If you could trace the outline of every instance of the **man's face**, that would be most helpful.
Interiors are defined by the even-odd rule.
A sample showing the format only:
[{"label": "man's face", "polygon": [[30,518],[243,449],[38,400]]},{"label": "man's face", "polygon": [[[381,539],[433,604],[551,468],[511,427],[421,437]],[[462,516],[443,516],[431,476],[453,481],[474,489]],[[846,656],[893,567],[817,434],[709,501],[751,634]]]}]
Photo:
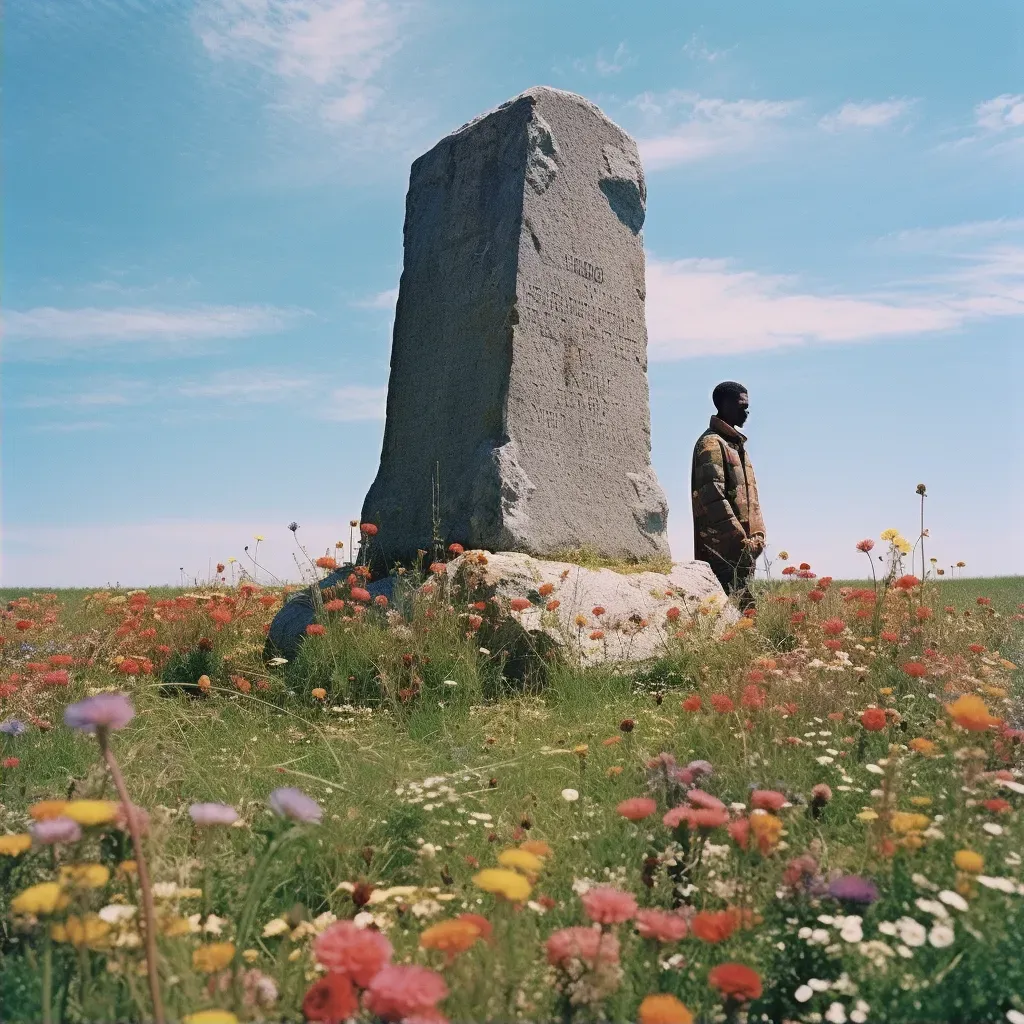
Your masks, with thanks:
[{"label": "man's face", "polygon": [[730,401],[723,411],[723,418],[733,426],[740,427],[746,422],[749,414],[749,398],[747,393],[743,392],[734,400]]}]

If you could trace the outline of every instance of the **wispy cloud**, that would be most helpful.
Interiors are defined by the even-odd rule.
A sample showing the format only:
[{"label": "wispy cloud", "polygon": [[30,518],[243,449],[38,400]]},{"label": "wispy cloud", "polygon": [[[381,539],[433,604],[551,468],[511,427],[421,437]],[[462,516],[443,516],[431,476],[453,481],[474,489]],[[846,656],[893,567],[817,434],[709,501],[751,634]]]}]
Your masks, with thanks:
[{"label": "wispy cloud", "polygon": [[38,307],[23,311],[13,310],[4,314],[4,359],[9,360],[28,360],[91,353],[99,349],[125,345],[148,346],[157,351],[179,351],[181,346],[204,341],[236,339],[281,330],[291,325],[305,311],[267,306],[200,306],[183,309],[147,307],[77,308]]},{"label": "wispy cloud", "polygon": [[327,123],[350,124],[363,120],[382,94],[378,78],[398,48],[403,8],[389,0],[201,0],[194,23],[203,46],[213,59],[237,62],[254,68],[278,86],[273,90],[274,102],[313,112]]},{"label": "wispy cloud", "polygon": [[838,132],[849,130],[876,128],[891,124],[905,117],[917,101],[910,98],[896,98],[878,102],[849,102],[820,119],[819,124],[825,131]]},{"label": "wispy cloud", "polygon": [[975,125],[980,129],[989,133],[1000,133],[1024,128],[1024,94],[1013,94],[1005,93],[977,104],[974,109]]},{"label": "wispy cloud", "polygon": [[396,287],[378,292],[373,295],[356,301],[352,304],[360,308],[373,309],[384,309],[393,310],[398,298],[399,289],[396,285]]},{"label": "wispy cloud", "polygon": [[107,429],[113,425],[108,421],[96,420],[73,420],[69,421],[55,421],[40,423],[31,428],[34,433],[57,433],[61,434],[87,432]]},{"label": "wispy cloud", "polygon": [[287,401],[301,393],[310,391],[314,386],[313,378],[297,377],[257,371],[247,371],[228,374],[219,374],[210,381],[184,383],[176,386],[175,391],[183,397],[225,401],[261,402]]},{"label": "wispy cloud", "polygon": [[670,261],[653,258],[648,261],[647,317],[652,360],[673,360],[705,355],[726,355],[806,344],[850,343],[903,336],[938,334],[989,318],[1024,317],[1024,245],[1006,243],[958,253],[951,265],[890,290],[871,293],[834,292],[806,289],[796,277],[766,274],[740,268],[728,261],[693,259]]},{"label": "wispy cloud", "polygon": [[922,248],[931,252],[936,244],[950,244],[960,247],[965,240],[1009,236],[1020,234],[1024,235],[1024,216],[1015,218],[999,218],[926,228],[909,229],[897,232],[887,238],[914,248]]},{"label": "wispy cloud", "polygon": [[329,399],[319,410],[319,418],[337,422],[347,422],[371,420],[383,420],[385,416],[387,388],[358,385],[347,385],[333,391]]},{"label": "wispy cloud", "polygon": [[594,57],[574,60],[572,65],[574,70],[580,73],[587,74],[595,73],[604,77],[615,75],[620,73],[635,62],[637,58],[630,52],[626,42],[620,42],[609,58],[603,49],[598,51]]},{"label": "wispy cloud", "polygon": [[735,45],[724,49],[712,49],[701,36],[694,33],[683,47],[682,51],[685,56],[692,60],[707,63],[714,63],[721,60],[735,49]]},{"label": "wispy cloud", "polygon": [[800,108],[800,102],[745,99],[727,100],[685,91],[674,91],[660,94],[644,93],[633,100],[632,105],[647,122],[663,126],[640,135],[638,145],[646,170],[656,170],[693,162],[724,154],[748,150],[768,141]]}]

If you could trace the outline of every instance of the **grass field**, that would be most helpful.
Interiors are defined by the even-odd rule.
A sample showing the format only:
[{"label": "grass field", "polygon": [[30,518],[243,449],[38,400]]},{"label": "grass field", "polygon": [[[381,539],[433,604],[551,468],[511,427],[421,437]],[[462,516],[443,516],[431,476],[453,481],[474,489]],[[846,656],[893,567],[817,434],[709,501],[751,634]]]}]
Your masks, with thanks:
[{"label": "grass field", "polygon": [[[289,665],[262,664],[263,628],[282,601],[271,588],[124,593],[0,591],[15,606],[3,621],[0,719],[25,723],[23,735],[0,731],[0,844],[38,828],[39,800],[118,800],[95,738],[61,724],[64,706],[107,690],[128,693],[136,716],[109,738],[134,803],[148,814],[145,856],[154,885],[159,993],[168,1020],[343,1020],[589,1020],[944,1021],[1003,1021],[1024,1013],[1024,935],[1021,626],[1024,578],[946,580],[875,596],[864,582],[795,581],[761,588],[757,616],[723,630],[714,607],[690,621],[650,624],[665,631],[665,656],[651,665],[579,669],[571,657],[541,666],[526,689],[502,676],[500,637],[512,611],[489,606],[477,631],[466,627],[472,593],[418,595],[411,623],[349,597]],[[124,822],[84,826],[82,839],[0,856],[0,1004],[7,1021],[150,1019],[154,1011],[146,975],[144,904]],[[269,793],[296,786],[322,806],[320,823],[291,823],[266,808]],[[90,882],[64,879],[54,912],[17,896],[74,864],[103,865]],[[194,802],[223,802],[239,812],[233,826],[198,828],[187,811]],[[400,969],[363,977],[353,964],[372,955],[385,935]]]}]

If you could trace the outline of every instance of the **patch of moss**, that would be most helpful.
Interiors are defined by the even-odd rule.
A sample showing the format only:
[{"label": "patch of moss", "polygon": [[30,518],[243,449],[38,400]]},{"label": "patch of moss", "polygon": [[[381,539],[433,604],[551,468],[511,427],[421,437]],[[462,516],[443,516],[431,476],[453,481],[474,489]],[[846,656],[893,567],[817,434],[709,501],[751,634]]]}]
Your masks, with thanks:
[{"label": "patch of moss", "polygon": [[549,560],[571,563],[589,569],[608,569],[623,574],[637,574],[647,572],[666,574],[671,572],[673,564],[670,556],[656,556],[644,559],[623,559],[604,556],[592,548],[584,546],[577,548],[559,550],[545,557]]}]

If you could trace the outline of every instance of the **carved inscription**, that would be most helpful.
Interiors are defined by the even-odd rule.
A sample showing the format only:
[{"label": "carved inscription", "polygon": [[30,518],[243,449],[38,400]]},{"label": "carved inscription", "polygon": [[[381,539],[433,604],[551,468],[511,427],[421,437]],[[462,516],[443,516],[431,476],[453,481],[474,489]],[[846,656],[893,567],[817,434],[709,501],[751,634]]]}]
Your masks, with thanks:
[{"label": "carved inscription", "polygon": [[604,282],[604,272],[603,268],[588,261],[585,261],[577,257],[566,254],[564,257],[566,269],[586,279],[599,284]]}]

